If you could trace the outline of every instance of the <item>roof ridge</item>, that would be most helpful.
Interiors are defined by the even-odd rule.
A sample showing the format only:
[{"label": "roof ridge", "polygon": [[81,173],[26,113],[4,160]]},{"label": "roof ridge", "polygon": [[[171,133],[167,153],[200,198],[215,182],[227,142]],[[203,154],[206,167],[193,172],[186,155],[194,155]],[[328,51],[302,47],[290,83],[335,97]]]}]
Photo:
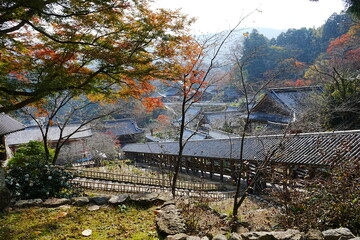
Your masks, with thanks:
[{"label": "roof ridge", "polygon": [[[256,138],[262,138],[281,137],[288,137],[293,136],[291,137],[304,136],[312,136],[331,135],[337,135],[346,134],[359,133],[360,135],[360,129],[356,129],[358,130],[345,130],[341,131],[323,132],[301,133],[293,134],[280,134],[268,135],[252,136],[248,136],[244,137],[247,139]],[[224,138],[220,139],[213,139],[193,140],[188,140],[191,142],[210,141],[208,142],[215,141],[227,140],[230,138]],[[172,143],[176,143],[179,141],[170,141],[168,142],[158,142],[157,144],[161,144],[165,143],[168,144]],[[241,139],[240,135],[239,137],[230,137],[234,140]],[[154,144],[156,143],[144,143],[147,144]],[[142,144],[140,143],[135,143],[138,144]]]},{"label": "roof ridge", "polygon": [[295,90],[299,91],[297,90],[302,90],[304,89],[309,90],[319,88],[317,89],[322,89],[322,86],[320,85],[316,85],[312,86],[308,86],[294,87],[281,87],[267,88],[266,91],[272,91],[276,90],[285,91]]}]

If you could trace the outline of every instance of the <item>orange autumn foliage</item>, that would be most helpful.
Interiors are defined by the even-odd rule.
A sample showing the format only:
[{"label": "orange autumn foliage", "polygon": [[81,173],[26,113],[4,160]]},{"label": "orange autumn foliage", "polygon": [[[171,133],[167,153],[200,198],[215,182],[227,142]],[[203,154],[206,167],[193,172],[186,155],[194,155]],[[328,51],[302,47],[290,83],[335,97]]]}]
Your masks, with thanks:
[{"label": "orange autumn foliage", "polygon": [[142,103],[145,107],[148,112],[152,111],[157,108],[162,108],[163,106],[163,102],[162,102],[160,97],[146,97],[142,98]]},{"label": "orange autumn foliage", "polygon": [[162,124],[165,125],[169,125],[170,123],[170,117],[165,115],[160,115],[157,117],[157,121]]},{"label": "orange autumn foliage", "polygon": [[310,80],[299,79],[294,82],[292,81],[286,81],[282,84],[284,84],[284,86],[289,87],[297,87],[308,86],[312,85],[312,81]]},{"label": "orange autumn foliage", "polygon": [[6,111],[15,110],[39,101],[43,98],[52,94],[64,91],[71,91],[75,94],[88,96],[92,101],[111,102],[121,99],[140,99],[150,109],[161,105],[158,99],[142,98],[155,90],[151,82],[156,79],[173,80],[183,66],[183,61],[187,60],[192,53],[194,40],[188,33],[188,25],[194,21],[188,18],[177,10],[154,9],[150,7],[151,0],[136,1],[132,0],[111,0],[65,1],[46,1],[41,6],[19,3],[8,9],[10,15],[0,32],[2,40],[0,51],[0,111]]}]

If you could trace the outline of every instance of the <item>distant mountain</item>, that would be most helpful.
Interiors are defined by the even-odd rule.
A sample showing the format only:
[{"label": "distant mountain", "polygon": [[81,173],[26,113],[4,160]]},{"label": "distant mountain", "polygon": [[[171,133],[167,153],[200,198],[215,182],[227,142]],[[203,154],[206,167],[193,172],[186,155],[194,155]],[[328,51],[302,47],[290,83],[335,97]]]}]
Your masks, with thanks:
[{"label": "distant mountain", "polygon": [[[286,32],[287,30],[288,29],[283,30],[268,28],[254,28],[256,29],[260,32],[259,33],[263,34],[265,36],[269,39],[275,38],[283,32]],[[249,29],[249,32],[253,31],[251,30],[253,29]]]}]

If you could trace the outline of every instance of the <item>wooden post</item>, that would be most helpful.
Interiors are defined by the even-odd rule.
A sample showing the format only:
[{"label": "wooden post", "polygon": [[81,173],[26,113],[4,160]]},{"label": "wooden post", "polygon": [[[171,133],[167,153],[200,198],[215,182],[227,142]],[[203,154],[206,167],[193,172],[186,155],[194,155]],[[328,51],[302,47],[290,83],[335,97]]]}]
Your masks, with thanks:
[{"label": "wooden post", "polygon": [[189,161],[190,160],[186,159],[186,164],[185,162],[186,169],[186,173],[189,174]]},{"label": "wooden post", "polygon": [[180,161],[179,172],[183,173],[181,172],[183,172],[182,166],[183,168],[184,162],[185,161],[187,161],[188,157],[182,157],[184,158]]},{"label": "wooden post", "polygon": [[196,159],[192,159],[191,163],[190,164],[191,171],[193,175],[195,175],[196,163]]},{"label": "wooden post", "polygon": [[283,186],[283,190],[285,194],[286,201],[290,200],[289,199],[288,184],[287,185],[288,179],[288,169],[287,165],[284,165],[283,168],[283,179],[284,177]]},{"label": "wooden post", "polygon": [[224,164],[224,162],[222,158],[220,161],[220,179],[222,183],[224,179],[223,178],[223,172],[224,168],[223,170]]},{"label": "wooden post", "polygon": [[210,165],[211,163],[210,168],[210,179],[213,179],[214,163],[214,159],[211,159],[211,161]]},{"label": "wooden post", "polygon": [[201,176],[204,177],[204,158],[200,158],[201,163],[199,164],[201,164],[200,169],[201,167],[200,171],[201,169]]},{"label": "wooden post", "polygon": [[245,174],[246,184],[247,184],[246,186],[248,187],[250,183],[250,163],[248,162],[247,164],[243,164],[245,165],[245,170],[244,168]]},{"label": "wooden post", "polygon": [[315,168],[311,166],[308,168],[308,176],[311,180],[312,179],[315,177]]}]

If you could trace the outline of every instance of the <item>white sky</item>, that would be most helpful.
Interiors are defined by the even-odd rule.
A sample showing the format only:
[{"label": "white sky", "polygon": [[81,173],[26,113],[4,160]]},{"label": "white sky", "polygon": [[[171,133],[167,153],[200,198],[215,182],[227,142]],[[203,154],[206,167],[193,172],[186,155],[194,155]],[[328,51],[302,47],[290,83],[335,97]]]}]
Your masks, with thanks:
[{"label": "white sky", "polygon": [[234,27],[239,20],[249,13],[253,12],[239,28],[250,28],[257,27],[272,28],[282,30],[290,28],[297,28],[306,27],[308,28],[321,26],[331,14],[335,12],[340,13],[344,8],[343,0],[320,0],[317,2],[312,2],[308,0],[216,0],[155,0],[154,7],[174,9],[182,8],[182,12],[192,17],[196,17],[197,21],[192,28],[194,34],[207,33],[212,33],[230,29]]}]

